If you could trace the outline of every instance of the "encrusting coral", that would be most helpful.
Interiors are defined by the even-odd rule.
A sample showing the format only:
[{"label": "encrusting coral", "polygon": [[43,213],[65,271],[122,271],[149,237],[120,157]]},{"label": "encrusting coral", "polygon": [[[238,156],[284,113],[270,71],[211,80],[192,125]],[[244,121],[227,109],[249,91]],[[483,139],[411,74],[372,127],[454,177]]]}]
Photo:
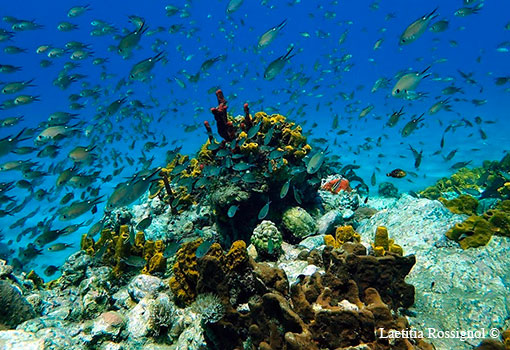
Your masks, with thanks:
[{"label": "encrusting coral", "polygon": [[457,241],[463,249],[473,248],[486,245],[494,234],[510,237],[510,200],[505,200],[498,203],[495,208],[487,210],[482,216],[476,215],[472,215],[461,223],[457,223],[446,232],[446,236],[450,239]]},{"label": "encrusting coral", "polygon": [[440,197],[439,200],[445,206],[454,214],[465,214],[470,215],[475,214],[478,206],[478,200],[470,195],[461,195],[458,197],[450,200],[446,200],[445,198]]}]

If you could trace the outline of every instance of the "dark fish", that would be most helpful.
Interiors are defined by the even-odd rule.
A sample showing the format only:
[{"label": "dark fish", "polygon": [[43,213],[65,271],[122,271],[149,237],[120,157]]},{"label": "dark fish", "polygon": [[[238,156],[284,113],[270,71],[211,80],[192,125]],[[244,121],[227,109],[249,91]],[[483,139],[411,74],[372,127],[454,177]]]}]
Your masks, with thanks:
[{"label": "dark fish", "polygon": [[74,198],[74,194],[71,192],[68,193],[61,199],[60,204],[63,205],[67,204],[68,202]]},{"label": "dark fish", "polygon": [[376,176],[375,171],[374,171],[371,177],[371,185],[374,186],[376,185]]},{"label": "dark fish", "polygon": [[293,49],[293,47],[288,50],[288,52],[284,55],[279,57],[270,63],[266,69],[264,73],[264,79],[269,80],[273,80],[283,69],[285,65],[294,55],[290,55]]},{"label": "dark fish", "polygon": [[415,161],[414,165],[415,169],[418,169],[421,163],[423,152],[423,150],[419,152],[410,145],[409,144],[410,149],[412,152],[415,159]]},{"label": "dark fish", "polygon": [[170,243],[165,247],[165,249],[163,255],[165,258],[169,258],[175,255],[181,244],[181,241],[174,241]]},{"label": "dark fish", "polygon": [[73,247],[73,245],[72,244],[60,243],[56,243],[48,247],[48,251],[54,251],[52,252],[60,251],[64,250],[68,248]]},{"label": "dark fish", "polygon": [[129,266],[140,268],[146,265],[148,263],[147,262],[143,257],[137,256],[133,256],[133,255],[126,258],[121,258],[122,262]]},{"label": "dark fish", "polygon": [[137,225],[136,228],[138,231],[143,231],[151,225],[152,221],[152,216],[150,215],[140,221]]},{"label": "dark fish", "polygon": [[386,176],[396,178],[402,178],[406,176],[407,174],[404,170],[397,168],[386,174]]},{"label": "dark fish", "polygon": [[458,150],[459,149],[455,149],[453,150],[445,157],[444,158],[445,161],[450,161],[455,155]]},{"label": "dark fish", "polygon": [[450,167],[450,169],[454,169],[454,170],[462,168],[470,164],[473,161],[469,160],[471,161],[458,162],[454,164]]},{"label": "dark fish", "polygon": [[298,189],[294,186],[293,187],[293,192],[294,198],[297,203],[301,205],[302,203],[301,195],[300,194]]},{"label": "dark fish", "polygon": [[417,118],[414,118],[406,124],[402,130],[401,134],[403,137],[407,137],[408,136],[416,129],[417,129],[418,125],[423,119],[424,113]]},{"label": "dark fish", "polygon": [[49,277],[53,276],[60,268],[54,265],[50,265],[44,270],[44,274]]},{"label": "dark fish", "polygon": [[234,170],[239,171],[243,171],[247,170],[252,167],[252,165],[247,163],[241,162],[240,163],[236,163],[232,168]]}]

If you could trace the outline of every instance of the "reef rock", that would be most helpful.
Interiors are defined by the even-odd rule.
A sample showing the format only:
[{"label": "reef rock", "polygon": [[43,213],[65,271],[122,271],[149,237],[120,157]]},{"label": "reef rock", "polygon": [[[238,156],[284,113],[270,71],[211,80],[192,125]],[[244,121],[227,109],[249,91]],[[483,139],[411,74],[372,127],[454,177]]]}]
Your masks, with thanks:
[{"label": "reef rock", "polygon": [[[317,233],[323,235],[330,234],[335,231],[335,227],[341,225],[343,222],[343,213],[340,211],[335,209],[327,212],[318,220],[317,225]],[[353,211],[348,210],[351,212]]]},{"label": "reef rock", "polygon": [[15,327],[24,321],[29,319],[35,316],[35,313],[31,305],[21,294],[19,290],[6,281],[0,280],[0,306],[3,310],[0,314],[0,325],[11,328]]},{"label": "reef rock", "polygon": [[147,295],[155,294],[160,291],[166,288],[165,284],[163,282],[160,278],[154,276],[141,274],[135,277],[131,281],[128,286],[128,292],[130,296],[134,301],[138,302]]},{"label": "reef rock", "polygon": [[0,349],[12,350],[16,349],[31,350],[45,350],[44,340],[37,337],[32,333],[22,331],[14,330],[9,330],[7,331],[0,331]]},{"label": "reef rock", "polygon": [[316,230],[316,225],[315,221],[312,217],[307,211],[302,208],[298,207],[293,207],[286,210],[283,214],[282,221],[283,225],[288,232],[295,238],[300,240],[306,237],[314,234]]},{"label": "reef rock", "polygon": [[[362,223],[357,231],[361,234],[363,240],[367,245],[373,241],[376,226],[386,226],[394,241],[402,246],[405,254],[416,254],[416,263],[406,280],[416,288],[415,303],[412,310],[416,317],[409,317],[410,324],[420,330],[425,331],[429,327],[444,330],[448,329],[475,330],[481,328],[504,328],[510,306],[510,285],[502,282],[510,280],[510,259],[502,259],[510,249],[510,238],[494,236],[487,246],[464,250],[455,243],[445,238],[446,231],[455,224],[464,220],[467,216],[453,214],[437,200],[418,199],[404,194],[401,199]],[[430,339],[437,349],[451,349],[466,350],[478,345],[480,339],[469,339],[463,342],[457,339]]]}]

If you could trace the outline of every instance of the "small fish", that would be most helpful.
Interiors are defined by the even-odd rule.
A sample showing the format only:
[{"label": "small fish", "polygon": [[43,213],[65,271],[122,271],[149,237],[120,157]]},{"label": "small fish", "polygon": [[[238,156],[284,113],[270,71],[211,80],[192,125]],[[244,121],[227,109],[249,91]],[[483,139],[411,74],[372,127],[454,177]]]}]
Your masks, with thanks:
[{"label": "small fish", "polygon": [[127,265],[133,267],[141,268],[147,264],[147,262],[144,258],[139,256],[134,256],[132,255],[126,258],[121,258],[121,261],[125,263]]},{"label": "small fish", "polygon": [[294,186],[293,187],[293,193],[295,201],[300,205],[302,204],[302,201],[301,196],[298,189]]},{"label": "small fish", "polygon": [[117,47],[118,53],[125,57],[129,56],[131,54],[131,50],[138,44],[140,40],[142,35],[146,32],[148,28],[146,27],[144,22],[142,22],[137,29],[128,34],[121,39]]},{"label": "small fish", "polygon": [[71,200],[74,198],[74,194],[71,192],[67,193],[64,197],[63,196],[60,202],[61,205],[65,205],[66,204]]},{"label": "small fish", "polygon": [[371,177],[371,185],[374,186],[376,185],[376,176],[375,171],[374,171]]},{"label": "small fish", "polygon": [[166,246],[164,252],[163,251],[163,255],[165,258],[169,258],[173,256],[178,250],[181,244],[181,243],[180,239],[179,241],[173,241]]},{"label": "small fish", "polygon": [[238,206],[236,205],[232,205],[228,210],[227,215],[229,218],[233,218],[235,215],[238,209]]},{"label": "small fish", "polygon": [[308,174],[315,174],[320,168],[324,162],[325,158],[325,153],[327,149],[326,147],[326,150],[315,153],[310,159],[307,165],[307,170]]},{"label": "small fish", "polygon": [[414,118],[406,124],[402,130],[401,134],[403,137],[407,137],[408,136],[418,127],[419,123],[423,120],[423,117],[424,113],[417,118]]},{"label": "small fish", "polygon": [[150,215],[140,221],[137,225],[136,228],[138,231],[143,231],[151,225],[152,221],[152,216]]},{"label": "small fish", "polygon": [[241,6],[242,5],[244,0],[230,0],[227,6],[226,11],[227,14],[231,14],[238,10]]},{"label": "small fish", "polygon": [[259,39],[258,44],[258,49],[262,49],[266,47],[277,37],[278,33],[282,30],[285,25],[287,21],[286,19],[283,21],[278,25],[273,27],[264,33]]},{"label": "small fish", "polygon": [[455,149],[453,150],[445,157],[444,158],[445,161],[450,161],[455,155],[458,150],[459,149]]},{"label": "small fish", "polygon": [[465,17],[473,14],[477,14],[482,8],[484,6],[484,2],[482,1],[477,5],[473,7],[463,7],[459,9],[454,12],[454,15],[458,17]]},{"label": "small fish", "polygon": [[407,174],[405,171],[399,168],[397,168],[386,174],[386,176],[396,178],[402,178],[406,176]]},{"label": "small fish", "polygon": [[421,17],[409,25],[401,35],[399,41],[399,45],[407,45],[417,40],[426,30],[431,20],[433,20],[437,15],[434,13],[439,9],[437,8],[431,12]]},{"label": "small fish", "polygon": [[270,63],[265,70],[264,75],[264,79],[268,80],[272,80],[282,71],[285,66],[285,65],[291,58],[295,56],[296,55],[290,55],[294,48],[292,46],[287,52],[285,55],[279,57]]},{"label": "small fish", "polygon": [[411,93],[411,91],[415,91],[421,81],[431,75],[427,72],[431,66],[429,66],[420,72],[416,72],[408,73],[404,75],[399,79],[395,85],[392,90],[392,96],[399,98],[407,98]]},{"label": "small fish", "polygon": [[433,23],[429,29],[431,31],[437,33],[442,32],[448,29],[449,25],[449,21],[447,20],[440,20],[434,23]]},{"label": "small fish", "polygon": [[423,152],[423,150],[422,150],[419,152],[410,145],[409,144],[409,148],[412,152],[415,159],[415,163],[414,165],[415,169],[418,169],[421,163]]},{"label": "small fish", "polygon": [[389,118],[387,123],[385,124],[389,127],[393,127],[397,124],[400,119],[401,116],[405,114],[403,111],[403,107],[401,107],[401,108],[398,112],[396,111],[395,110]]},{"label": "small fish", "polygon": [[273,254],[274,250],[274,243],[272,238],[269,238],[268,241],[268,247],[267,249],[269,255]]},{"label": "small fish", "polygon": [[259,212],[258,215],[258,219],[260,220],[264,219],[267,215],[268,214],[271,201],[268,201],[264,206]]},{"label": "small fish", "polygon": [[50,277],[54,275],[60,268],[54,265],[50,265],[44,270],[44,274],[48,277]]},{"label": "small fish", "polygon": [[195,253],[195,254],[197,258],[201,258],[206,255],[206,254],[209,250],[211,246],[214,242],[213,240],[206,240],[208,241],[204,241],[197,249]]},{"label": "small fish", "polygon": [[48,251],[56,252],[57,251],[61,251],[74,246],[73,245],[73,244],[60,243],[56,243],[48,247]]},{"label": "small fish", "polygon": [[451,169],[455,169],[453,170],[459,169],[465,167],[471,163],[473,161],[469,160],[471,161],[458,162],[454,164],[449,168]]},{"label": "small fish", "polygon": [[283,199],[287,194],[289,190],[291,181],[290,179],[286,181],[282,187],[280,193],[280,199]]}]

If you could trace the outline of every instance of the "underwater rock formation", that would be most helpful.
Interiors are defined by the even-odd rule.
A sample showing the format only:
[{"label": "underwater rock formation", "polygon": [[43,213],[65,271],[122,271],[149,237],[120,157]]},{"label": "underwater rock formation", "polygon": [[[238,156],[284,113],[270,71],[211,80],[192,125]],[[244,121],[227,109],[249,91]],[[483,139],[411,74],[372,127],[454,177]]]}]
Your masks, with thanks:
[{"label": "underwater rock formation", "polygon": [[[445,234],[449,228],[465,220],[467,215],[453,214],[438,201],[423,199],[417,199],[404,194],[397,202],[366,220],[356,230],[361,234],[363,243],[367,246],[372,244],[375,230],[379,226],[385,226],[395,240],[402,246],[405,253],[416,255],[416,263],[405,281],[415,286],[415,303],[410,309],[414,316],[408,318],[411,325],[424,332],[429,327],[440,329],[479,329],[481,324],[485,329],[494,327],[504,330],[508,313],[507,296],[510,292],[510,287],[500,282],[509,279],[510,263],[509,259],[501,259],[510,248],[510,238],[494,236],[486,246],[464,250],[456,243],[447,239]],[[438,350],[453,348],[461,350],[471,349],[479,343],[478,339],[461,342],[455,339],[436,339],[432,341]]]},{"label": "underwater rock formation", "polygon": [[316,225],[315,221],[310,214],[307,213],[303,208],[299,207],[291,207],[284,212],[282,218],[282,223],[284,227],[290,234],[293,239],[301,240],[306,237],[314,234],[316,230]]},{"label": "underwater rock formation", "polygon": [[0,280],[0,304],[2,308],[2,312],[0,314],[0,327],[13,328],[25,321],[35,316],[35,313],[30,303],[23,297],[18,289],[6,281],[4,280]]}]

